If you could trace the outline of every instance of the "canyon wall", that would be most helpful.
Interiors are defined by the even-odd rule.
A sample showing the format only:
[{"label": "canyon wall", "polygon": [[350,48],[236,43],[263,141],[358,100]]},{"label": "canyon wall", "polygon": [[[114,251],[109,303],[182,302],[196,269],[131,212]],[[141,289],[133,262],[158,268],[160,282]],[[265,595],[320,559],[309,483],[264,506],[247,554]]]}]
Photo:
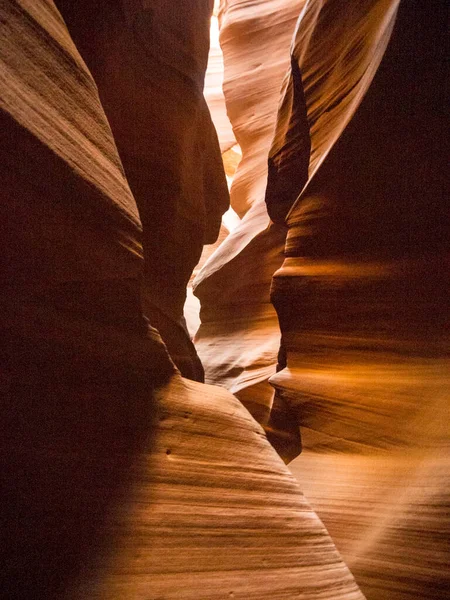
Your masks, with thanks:
[{"label": "canyon wall", "polygon": [[201,326],[195,337],[196,347],[206,369],[206,381],[226,387],[240,399],[260,423],[266,423],[272,402],[273,391],[266,381],[275,372],[280,336],[276,313],[271,303],[269,294],[271,277],[282,264],[286,229],[270,223],[264,201],[267,173],[267,156],[273,136],[282,81],[289,64],[289,46],[297,19],[303,5],[303,0],[274,0],[259,3],[231,1],[222,2],[219,13],[220,39],[224,57],[224,92],[227,110],[236,139],[242,150],[242,157],[233,180],[230,196],[231,205],[242,220],[201,269],[194,282],[194,292],[201,301]]},{"label": "canyon wall", "polygon": [[198,380],[203,380],[203,369],[188,335],[183,320],[183,310],[189,278],[200,257],[204,244],[213,244],[219,232],[222,214],[228,207],[228,191],[217,136],[203,94],[204,80],[208,57],[210,20],[213,2],[200,0],[193,3],[179,2],[176,11],[171,3],[162,0],[142,3],[136,0],[125,2],[108,1],[101,4],[90,0],[81,4],[67,0],[57,0],[57,4],[79,51],[93,75],[123,163],[126,175],[138,207],[143,226],[143,244],[145,256],[142,295],[145,313],[159,330],[175,362],[185,376]]},{"label": "canyon wall", "polygon": [[[266,192],[271,219],[288,226],[284,263],[274,276],[271,296],[278,313],[282,334],[281,370],[270,380],[276,391],[273,419],[290,424],[279,452],[290,460],[300,448],[291,432],[293,418],[301,428],[304,453],[291,467],[302,481],[369,600],[448,597],[449,582],[445,567],[448,555],[449,444],[448,414],[450,373],[448,325],[449,305],[449,259],[448,201],[444,193],[447,160],[445,128],[445,10],[442,3],[375,1],[360,2],[349,12],[347,2],[308,2],[296,31],[292,48],[292,66],[285,88],[269,162],[274,170]],[[309,180],[303,188],[290,176],[308,144],[296,123],[306,104],[310,129],[311,155]],[[292,92],[299,72],[303,80],[304,96]]]},{"label": "canyon wall", "polygon": [[[0,434],[2,529],[0,589],[9,600],[183,598],[187,600],[303,598],[307,600],[363,600],[362,595],[319,519],[305,501],[294,478],[268,443],[261,428],[230,392],[181,378],[156,330],[147,322],[149,299],[161,300],[160,279],[149,276],[158,252],[166,267],[177,230],[184,241],[188,229],[182,217],[190,205],[191,180],[178,164],[181,190],[161,187],[170,168],[175,171],[176,159],[167,152],[165,133],[176,143],[201,143],[185,134],[186,118],[204,115],[203,107],[193,108],[192,80],[185,81],[186,114],[174,101],[175,76],[164,61],[175,46],[192,60],[196,52],[188,45],[161,47],[160,83],[125,26],[137,2],[107,3],[111,10],[100,23],[86,4],[59,2],[83,51],[84,62],[52,0],[4,0],[0,6],[1,234],[1,378],[2,421]],[[221,208],[216,204],[191,218],[203,220],[203,241],[214,238]],[[194,255],[188,244],[183,265],[179,255],[169,282],[177,292]],[[178,3],[172,13],[187,26],[207,13],[192,11],[192,2]],[[176,218],[166,223],[168,248],[155,242],[163,224],[147,220],[149,213],[159,220],[159,210]],[[161,178],[149,178],[145,169],[161,151]],[[100,30],[86,20],[87,37],[76,27],[84,23],[76,8],[89,15]],[[158,84],[168,87],[167,107],[151,88]],[[148,22],[139,11],[133,26],[148,33]],[[163,12],[152,12],[149,24],[158,25]],[[165,108],[166,122],[154,115],[155,107]],[[98,34],[105,35],[101,54],[97,54]],[[205,146],[212,130],[205,127],[201,132]],[[167,209],[160,196],[174,200]],[[85,62],[92,62],[95,81]],[[125,95],[116,98],[114,84]],[[183,74],[201,77],[201,70]],[[119,37],[109,37],[112,27]]]}]

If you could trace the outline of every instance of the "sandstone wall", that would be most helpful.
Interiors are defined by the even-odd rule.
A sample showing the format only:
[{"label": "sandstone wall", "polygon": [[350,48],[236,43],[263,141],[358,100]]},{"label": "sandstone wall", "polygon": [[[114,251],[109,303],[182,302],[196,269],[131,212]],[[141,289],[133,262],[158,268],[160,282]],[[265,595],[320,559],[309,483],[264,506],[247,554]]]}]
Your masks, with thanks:
[{"label": "sandstone wall", "polygon": [[[274,276],[272,294],[282,329],[282,369],[270,380],[276,391],[274,418],[276,423],[297,421],[302,430],[304,453],[291,467],[303,482],[369,599],[446,598],[448,581],[444,565],[449,556],[446,544],[449,467],[448,460],[449,350],[448,207],[445,195],[445,104],[444,11],[442,3],[364,1],[348,11],[348,3],[330,1],[323,3],[309,2],[296,31],[292,50],[293,68],[301,71],[311,136],[310,176],[306,187],[283,186],[283,173],[288,173],[294,157],[293,146],[302,154],[306,145],[301,135],[295,135],[295,102],[287,86],[271,155],[281,168],[268,187],[269,212],[276,221],[287,220],[286,260]],[[288,459],[294,457],[298,439],[291,432],[279,450]]]},{"label": "sandstone wall", "polygon": [[[2,423],[0,436],[2,528],[0,593],[10,600],[183,598],[188,599],[255,598],[362,599],[361,593],[319,519],[304,500],[295,481],[242,405],[229,392],[183,379],[176,371],[158,334],[142,315],[140,277],[144,268],[141,221],[94,80],[73,43],[62,17],[51,0],[6,0],[0,4],[1,154],[2,246],[3,250],[0,335]],[[152,179],[146,191],[148,201],[161,190]],[[119,64],[112,62],[106,74],[113,80]],[[112,43],[111,55],[117,59],[117,50]]]},{"label": "sandstone wall", "polygon": [[209,33],[212,2],[202,0],[177,2],[176,10],[173,3],[164,1],[142,2],[137,0],[99,2],[89,1],[80,3],[69,0],[57,0],[58,5],[74,40],[95,79],[103,106],[111,126],[130,186],[137,203],[143,227],[144,273],[142,291],[145,313],[158,328],[174,359],[184,375],[197,380],[203,380],[203,370],[185,329],[183,311],[187,284],[205,243],[212,244],[218,236],[222,214],[228,207],[228,193],[217,136],[203,94],[203,88],[209,48]]},{"label": "sandstone wall", "polygon": [[224,57],[224,92],[228,115],[231,121],[236,139],[242,150],[242,157],[233,180],[230,196],[232,206],[242,219],[240,223],[204,265],[194,282],[194,292],[201,301],[201,326],[196,335],[195,344],[206,370],[206,381],[226,387],[238,396],[259,422],[266,423],[274,394],[266,380],[275,372],[280,335],[276,314],[270,302],[269,291],[272,274],[282,265],[286,228],[270,225],[264,201],[264,193],[267,176],[267,155],[273,137],[282,81],[289,63],[289,47],[295,24],[303,4],[303,0],[273,0],[259,3],[230,1],[222,2],[219,14],[221,44]]}]

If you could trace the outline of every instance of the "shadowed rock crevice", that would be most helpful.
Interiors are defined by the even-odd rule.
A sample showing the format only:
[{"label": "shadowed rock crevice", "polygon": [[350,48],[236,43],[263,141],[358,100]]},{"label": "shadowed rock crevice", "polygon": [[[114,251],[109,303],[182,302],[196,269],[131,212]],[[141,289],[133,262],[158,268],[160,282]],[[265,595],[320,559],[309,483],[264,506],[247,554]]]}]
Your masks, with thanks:
[{"label": "shadowed rock crevice", "polygon": [[203,94],[203,87],[209,47],[209,31],[212,6],[210,2],[180,3],[176,11],[171,3],[161,1],[150,3],[109,1],[99,6],[97,2],[78,3],[67,0],[58,0],[57,4],[80,53],[93,75],[134,197],[138,207],[143,229],[144,273],[142,289],[142,303],[147,316],[157,320],[160,332],[182,374],[193,379],[203,381],[203,369],[187,333],[183,318],[183,310],[189,278],[200,257],[204,243],[213,243],[218,236],[222,215],[228,207],[228,192],[217,137]]}]

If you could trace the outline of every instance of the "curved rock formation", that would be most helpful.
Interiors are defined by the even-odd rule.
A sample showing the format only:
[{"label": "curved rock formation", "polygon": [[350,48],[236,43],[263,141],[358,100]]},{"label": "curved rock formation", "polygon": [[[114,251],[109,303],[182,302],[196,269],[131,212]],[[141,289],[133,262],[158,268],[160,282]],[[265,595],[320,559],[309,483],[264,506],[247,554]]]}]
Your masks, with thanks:
[{"label": "curved rock formation", "polygon": [[194,282],[194,291],[201,301],[201,325],[195,339],[195,344],[206,370],[206,381],[226,387],[238,396],[260,423],[266,422],[272,401],[273,391],[267,383],[268,377],[275,372],[280,333],[277,318],[269,297],[270,281],[273,274],[282,264],[285,234],[284,227],[270,226],[264,199],[267,174],[267,154],[273,137],[281,84],[289,63],[289,43],[304,0],[273,0],[261,3],[232,1],[222,2],[219,14],[221,44],[224,56],[224,92],[228,113],[236,139],[242,150],[242,157],[231,187],[231,204],[242,220],[206,263]]},{"label": "curved rock formation", "polygon": [[207,69],[205,76],[204,96],[210,111],[211,115],[218,137],[222,154],[234,146],[236,142],[227,113],[223,91],[223,77],[224,71],[223,56],[219,41],[218,4],[220,3],[216,0],[210,27],[210,44]]},{"label": "curved rock formation", "polygon": [[[2,417],[0,445],[3,479],[1,489],[2,550],[1,591],[10,600],[179,598],[213,600],[223,598],[362,600],[362,595],[321,523],[303,499],[295,481],[266,440],[263,431],[230,393],[180,378],[159,337],[141,314],[139,279],[143,267],[140,220],[94,81],[71,39],[59,12],[51,0],[6,0],[0,5],[0,91],[2,136],[0,140],[3,254],[1,303]],[[159,197],[156,182],[146,191]]]},{"label": "curved rock formation", "polygon": [[[267,190],[271,218],[288,224],[285,262],[273,279],[272,297],[281,322],[284,368],[270,380],[276,391],[276,423],[295,420],[302,428],[305,453],[292,468],[303,479],[368,599],[442,598],[449,585],[444,565],[448,560],[448,547],[441,533],[448,530],[448,447],[449,443],[448,414],[450,373],[448,325],[449,305],[449,254],[448,207],[444,192],[445,132],[443,76],[446,72],[444,52],[445,21],[442,3],[371,1],[355,4],[353,11],[346,12],[347,3],[330,0],[320,3],[309,1],[299,22],[293,46],[293,65],[302,75],[311,139],[310,179],[304,188],[281,181],[297,157],[304,155],[306,143],[302,134],[296,136],[296,103],[288,85],[280,110],[279,123],[272,151],[280,166],[280,182],[275,175]],[[299,451],[298,438],[288,431],[279,450],[289,460]],[[347,527],[349,519],[355,522],[355,529]]]},{"label": "curved rock formation", "polygon": [[178,2],[176,11],[171,3],[164,0],[145,2],[134,0],[123,2],[110,1],[99,4],[92,0],[81,3],[70,0],[57,0],[57,5],[80,52],[94,76],[142,221],[145,262],[142,299],[145,313],[159,330],[174,360],[184,375],[199,380],[203,380],[203,370],[184,325],[183,314],[187,283],[205,245],[213,243],[218,236],[222,215],[228,207],[228,192],[217,137],[203,94],[204,80],[209,48],[209,33],[212,1]]},{"label": "curved rock formation", "polygon": [[[66,598],[132,599],[149,598],[218,600],[222,598],[256,599],[291,598],[300,595],[309,600],[317,598],[363,600],[363,596],[336,551],[326,531],[300,494],[297,483],[267,443],[260,428],[235,398],[224,391],[176,377],[156,393],[158,421],[151,429],[148,422],[115,438],[115,453],[118,463],[107,475],[99,476],[96,484],[91,482],[89,494],[110,491],[112,474],[124,476],[122,470],[129,469],[125,485],[118,491],[112,487],[118,500],[110,503],[105,519],[106,538],[101,553],[84,563]],[[133,440],[132,453],[129,448],[130,436]]]}]

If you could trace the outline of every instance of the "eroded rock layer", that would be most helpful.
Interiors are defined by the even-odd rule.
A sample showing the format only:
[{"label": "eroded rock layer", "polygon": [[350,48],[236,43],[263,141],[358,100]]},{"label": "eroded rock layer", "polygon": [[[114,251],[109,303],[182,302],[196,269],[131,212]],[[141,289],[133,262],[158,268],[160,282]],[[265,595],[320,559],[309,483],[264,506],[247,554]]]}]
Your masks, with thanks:
[{"label": "eroded rock layer", "polygon": [[[135,202],[127,184],[107,120],[100,105],[95,84],[68,34],[63,21],[52,3],[9,2],[2,4],[1,50],[2,189],[5,199],[1,204],[1,224],[4,249],[2,253],[2,284],[28,285],[60,283],[66,281],[107,279],[136,277],[141,267],[142,253],[141,240],[142,230]],[[49,35],[55,40],[53,44],[43,45],[41,39]]]},{"label": "eroded rock layer", "polygon": [[355,454],[311,453],[307,450],[291,466],[292,471],[302,484],[303,491],[324,522],[368,600],[407,600],[418,598],[429,600],[440,600],[448,597],[449,583],[447,542],[450,532],[448,509],[449,460],[447,450],[437,451],[434,447],[430,452],[426,451],[365,456]]},{"label": "eroded rock layer", "polygon": [[242,150],[242,159],[236,171],[231,189],[231,204],[242,220],[203,267],[194,283],[194,290],[201,302],[201,326],[194,341],[206,370],[206,381],[226,387],[238,396],[261,423],[266,422],[272,399],[273,393],[266,380],[275,370],[279,341],[279,329],[276,315],[269,297],[270,281],[273,274],[282,264],[285,232],[284,227],[270,226],[264,199],[267,174],[267,154],[273,137],[281,84],[289,63],[289,43],[304,0],[272,0],[268,2],[238,2],[233,0],[222,3],[219,15],[221,44],[224,56],[224,92],[227,110],[237,140]]},{"label": "eroded rock layer", "polygon": [[203,245],[213,243],[218,236],[222,214],[228,207],[228,192],[217,137],[203,94],[204,79],[208,57],[210,20],[213,2],[200,0],[177,2],[176,11],[172,2],[108,1],[99,6],[94,0],[80,3],[69,0],[56,0],[71,35],[94,77],[99,90],[100,97],[112,129],[130,186],[137,203],[143,227],[143,244],[145,257],[142,297],[145,313],[158,328],[174,359],[184,375],[199,380],[203,378],[202,368],[183,324],[183,306],[186,296],[186,287],[193,269],[200,257]]},{"label": "eroded rock layer", "polygon": [[[1,140],[2,242],[7,260],[2,264],[1,359],[2,419],[0,437],[2,528],[0,587],[3,596],[11,600],[179,598],[213,600],[217,598],[266,599],[302,597],[308,600],[363,600],[362,595],[319,519],[303,499],[296,483],[265,438],[263,431],[230,393],[180,378],[158,335],[141,315],[139,276],[142,269],[141,224],[94,81],[74,45],[63,20],[51,0],[7,0],[0,7]],[[149,199],[158,186],[148,187]]]},{"label": "eroded rock layer", "polygon": [[87,357],[69,366],[59,350],[41,354],[42,364],[22,365],[20,383],[12,377],[11,400],[21,407],[27,397],[32,410],[8,413],[0,447],[8,485],[2,488],[4,538],[1,577],[2,591],[11,599],[93,598],[134,600],[163,597],[169,599],[290,599],[299,595],[308,600],[364,600],[326,531],[299,491],[298,484],[266,441],[262,430],[233,396],[226,391],[181,379],[178,375],[156,390],[133,357],[118,368],[103,355],[100,360]]},{"label": "eroded rock layer", "polygon": [[[305,454],[293,465],[306,484],[369,600],[442,597],[449,585],[444,566],[449,557],[445,533],[448,529],[449,470],[448,455],[450,436],[448,418],[450,380],[448,207],[444,192],[445,141],[444,137],[445,11],[441,2],[359,2],[348,12],[348,3],[331,0],[321,3],[309,2],[298,25],[293,46],[293,60],[302,76],[311,136],[310,178],[304,189],[280,185],[268,190],[269,212],[277,221],[287,217],[286,259],[273,279],[272,298],[279,316],[282,333],[281,371],[270,380],[276,389],[276,423],[290,423],[279,451],[289,460],[301,449],[291,427],[294,418],[301,427]],[[295,101],[287,85],[273,150],[287,173],[295,153],[304,154],[305,142],[301,135],[291,137],[286,148],[283,140],[296,123]],[[353,493],[366,496],[368,504],[353,499]]]}]

